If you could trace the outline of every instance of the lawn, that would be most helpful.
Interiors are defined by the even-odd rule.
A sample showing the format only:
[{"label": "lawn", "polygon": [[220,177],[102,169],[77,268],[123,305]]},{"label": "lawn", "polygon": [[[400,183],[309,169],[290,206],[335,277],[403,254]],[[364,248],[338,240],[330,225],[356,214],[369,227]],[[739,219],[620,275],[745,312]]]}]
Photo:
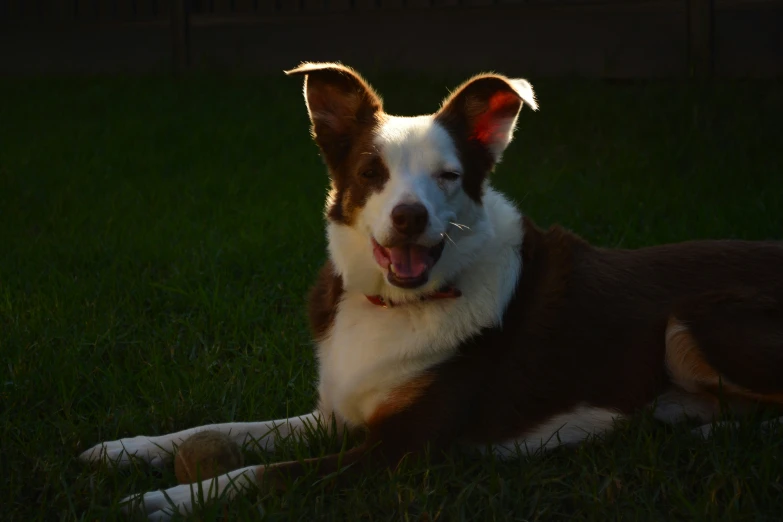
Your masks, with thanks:
[{"label": "lawn", "polygon": [[[112,520],[123,495],[175,485],[173,469],[158,471],[139,465],[129,470],[91,469],[76,460],[79,452],[100,441],[141,434],[158,434],[212,422],[271,419],[311,411],[315,397],[315,368],[304,308],[306,291],[325,255],[321,208],[328,180],[309,135],[300,80],[282,76],[276,77],[200,76],[181,81],[157,78],[72,78],[4,79],[0,85],[0,349],[2,354],[0,492],[3,520]],[[537,89],[541,111],[522,113],[516,139],[493,178],[541,226],[558,221],[599,245],[635,247],[659,242],[714,237],[757,239],[783,237],[783,84],[736,82],[699,87],[672,83],[612,84],[578,80],[531,81]],[[775,520],[783,510],[783,427],[764,434],[749,423],[736,430],[721,430],[706,443],[689,435],[687,427],[666,427],[643,414],[600,443],[506,463],[457,455],[437,467],[411,461],[396,475],[378,473],[339,493],[305,480],[281,496],[250,495],[229,505],[230,519],[311,520]],[[367,73],[394,113],[430,112],[461,78],[435,78]],[[273,455],[249,454],[257,462],[324,453],[336,442],[317,439],[314,448],[290,445]],[[220,519],[224,511],[207,509],[201,520]]]}]

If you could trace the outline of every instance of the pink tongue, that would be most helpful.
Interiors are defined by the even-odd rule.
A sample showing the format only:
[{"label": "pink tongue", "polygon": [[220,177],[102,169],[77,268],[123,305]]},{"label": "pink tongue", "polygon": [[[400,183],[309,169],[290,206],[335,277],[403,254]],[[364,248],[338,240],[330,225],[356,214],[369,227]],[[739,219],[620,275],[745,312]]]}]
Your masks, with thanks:
[{"label": "pink tongue", "polygon": [[394,247],[389,249],[390,256],[396,275],[402,278],[415,278],[420,276],[425,273],[429,266],[431,260],[428,248],[417,245],[407,245],[400,247]]}]

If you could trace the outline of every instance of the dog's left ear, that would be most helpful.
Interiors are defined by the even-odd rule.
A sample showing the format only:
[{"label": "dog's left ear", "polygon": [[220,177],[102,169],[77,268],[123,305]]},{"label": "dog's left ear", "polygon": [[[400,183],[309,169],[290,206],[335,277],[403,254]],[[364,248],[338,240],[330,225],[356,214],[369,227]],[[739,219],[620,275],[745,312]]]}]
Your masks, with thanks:
[{"label": "dog's left ear", "polygon": [[518,115],[525,102],[534,110],[538,109],[532,86],[528,81],[521,79],[511,79],[495,74],[482,74],[467,81],[446,98],[436,116],[436,120],[444,126],[456,140],[470,147],[485,151],[488,155],[489,168],[498,162],[512,138]]},{"label": "dog's left ear", "polygon": [[304,92],[308,112],[312,125],[312,136],[321,149],[328,164],[334,168],[338,168],[346,157],[357,135],[376,125],[378,116],[382,111],[382,100],[369,84],[352,68],[338,63],[312,63],[306,62],[293,69],[284,72],[288,75],[305,75]]}]

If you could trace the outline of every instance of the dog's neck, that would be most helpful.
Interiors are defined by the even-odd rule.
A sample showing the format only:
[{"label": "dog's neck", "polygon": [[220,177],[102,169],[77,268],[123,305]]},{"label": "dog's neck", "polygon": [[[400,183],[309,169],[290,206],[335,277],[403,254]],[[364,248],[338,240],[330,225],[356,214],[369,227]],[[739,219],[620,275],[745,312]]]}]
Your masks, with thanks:
[{"label": "dog's neck", "polygon": [[[424,301],[440,299],[444,299],[457,298],[462,296],[462,292],[457,288],[449,285],[441,288],[431,293],[420,296],[419,300]],[[397,306],[393,300],[384,298],[382,295],[375,294],[377,295],[366,295],[367,300],[373,304],[379,306],[386,308],[389,308]]]}]

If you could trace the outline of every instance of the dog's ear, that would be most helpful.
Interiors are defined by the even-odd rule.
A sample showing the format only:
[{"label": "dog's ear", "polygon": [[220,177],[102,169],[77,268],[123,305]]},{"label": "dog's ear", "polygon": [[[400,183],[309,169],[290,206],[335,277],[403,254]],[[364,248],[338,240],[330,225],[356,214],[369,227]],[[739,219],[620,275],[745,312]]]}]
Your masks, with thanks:
[{"label": "dog's ear", "polygon": [[339,165],[350,150],[353,139],[359,134],[375,126],[382,111],[382,100],[369,84],[353,69],[338,63],[308,63],[284,72],[288,75],[304,75],[304,94],[308,112],[312,125],[311,131],[314,139],[322,150],[328,163],[333,166]]},{"label": "dog's ear", "polygon": [[464,83],[443,101],[441,108],[436,115],[436,120],[443,125],[458,142],[488,154],[489,167],[498,162],[512,138],[518,115],[525,102],[535,111],[538,107],[531,84],[523,79],[510,79],[500,75],[490,74],[483,74],[474,77]]}]

